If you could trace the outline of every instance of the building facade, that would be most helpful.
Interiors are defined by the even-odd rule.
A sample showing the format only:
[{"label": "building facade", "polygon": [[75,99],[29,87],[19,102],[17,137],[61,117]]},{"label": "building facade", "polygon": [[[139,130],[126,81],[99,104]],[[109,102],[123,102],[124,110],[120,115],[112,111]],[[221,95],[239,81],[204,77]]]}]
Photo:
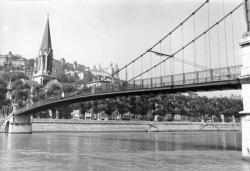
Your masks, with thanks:
[{"label": "building facade", "polygon": [[63,66],[63,62],[62,64],[61,60],[59,60],[53,59],[52,64],[53,62],[52,75],[56,75],[61,72],[64,72]]},{"label": "building facade", "polygon": [[27,68],[27,64],[28,60],[27,59],[22,57],[22,56],[18,54],[14,54],[11,52],[10,52],[6,55],[0,55],[0,70],[3,71],[21,72],[23,72],[25,73]]}]

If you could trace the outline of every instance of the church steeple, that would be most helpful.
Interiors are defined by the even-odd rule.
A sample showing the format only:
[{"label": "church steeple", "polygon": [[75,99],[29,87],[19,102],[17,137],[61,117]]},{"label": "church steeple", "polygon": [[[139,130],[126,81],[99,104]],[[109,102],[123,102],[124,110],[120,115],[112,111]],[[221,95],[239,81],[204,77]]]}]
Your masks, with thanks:
[{"label": "church steeple", "polygon": [[39,50],[39,54],[36,60],[36,65],[34,75],[33,77],[35,81],[39,82],[40,84],[44,84],[44,79],[51,79],[53,78],[52,74],[53,68],[53,52],[51,40],[50,26],[49,23],[49,17],[47,17],[47,20],[43,36],[41,45]]},{"label": "church steeple", "polygon": [[47,19],[46,26],[44,32],[41,45],[40,48],[40,54],[43,54],[45,51],[47,55],[51,49],[52,50],[51,36],[50,31],[49,19],[49,15],[48,14]]}]

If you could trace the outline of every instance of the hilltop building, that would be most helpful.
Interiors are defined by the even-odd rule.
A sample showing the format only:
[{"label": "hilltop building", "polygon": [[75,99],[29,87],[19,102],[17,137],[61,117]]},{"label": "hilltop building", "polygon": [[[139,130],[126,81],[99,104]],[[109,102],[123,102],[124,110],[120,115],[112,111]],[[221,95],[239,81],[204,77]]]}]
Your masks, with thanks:
[{"label": "hilltop building", "polygon": [[94,92],[99,89],[117,89],[117,85],[118,85],[120,81],[119,76],[120,75],[116,74],[119,69],[118,70],[118,65],[113,66],[113,62],[112,64],[111,62],[110,67],[104,68],[102,68],[100,64],[97,69],[96,65],[95,67],[94,65],[91,71],[91,72],[93,76],[93,80],[86,85],[87,87],[92,89],[93,93]]},{"label": "hilltop building", "polygon": [[91,71],[93,75],[94,76],[93,81],[104,80],[109,80],[114,82],[115,80],[119,79],[119,76],[117,72],[119,69],[117,63],[114,67],[112,62],[109,67],[107,67],[103,68],[100,64],[97,69],[96,65],[95,67],[94,65]]},{"label": "hilltop building", "polygon": [[28,60],[24,58],[20,55],[18,54],[14,54],[10,51],[7,55],[0,55],[0,70],[4,71],[19,72],[23,72],[25,73],[31,69],[28,64],[29,64],[29,60]]}]

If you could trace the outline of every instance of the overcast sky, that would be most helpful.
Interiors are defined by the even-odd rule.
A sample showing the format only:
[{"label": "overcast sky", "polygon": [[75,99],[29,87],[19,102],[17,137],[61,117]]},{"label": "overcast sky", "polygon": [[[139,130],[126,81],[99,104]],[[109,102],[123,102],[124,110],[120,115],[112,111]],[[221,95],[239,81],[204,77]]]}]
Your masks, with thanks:
[{"label": "overcast sky", "polygon": [[[99,64],[108,66],[110,62],[118,63],[120,67],[127,63],[142,53],[164,36],[201,4],[206,0],[0,0],[0,54],[5,54],[9,51],[22,55],[27,58],[34,58],[37,56],[45,26],[47,14],[50,13],[50,24],[53,50],[55,59],[65,58],[69,62],[77,61],[77,62],[91,67]],[[210,23],[213,24],[219,18],[223,16],[222,9],[223,0],[211,0],[210,8],[211,12]],[[244,32],[245,26],[242,12],[239,19],[236,24],[242,27],[235,27],[236,37],[235,43],[240,42],[240,35]],[[243,0],[225,0],[225,12],[229,11]],[[197,17],[197,21],[204,24],[205,20]],[[239,57],[236,61],[240,64]]]}]

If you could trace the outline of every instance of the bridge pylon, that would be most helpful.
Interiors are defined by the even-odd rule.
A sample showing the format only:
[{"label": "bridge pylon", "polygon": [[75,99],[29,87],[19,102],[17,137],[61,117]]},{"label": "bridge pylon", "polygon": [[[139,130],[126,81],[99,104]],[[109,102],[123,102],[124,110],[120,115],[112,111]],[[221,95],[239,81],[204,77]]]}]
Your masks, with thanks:
[{"label": "bridge pylon", "polygon": [[32,125],[30,119],[30,115],[15,115],[15,113],[17,109],[17,104],[12,104],[13,108],[13,109],[10,115],[5,119],[4,126],[5,133],[15,134],[16,133],[32,133]]},{"label": "bridge pylon", "polygon": [[241,116],[242,136],[242,156],[243,160],[250,160],[250,112],[250,33],[248,32],[243,35],[240,43],[241,49],[241,54],[242,62],[241,73],[239,78],[241,83],[242,89],[243,107],[243,111],[239,112]]}]

